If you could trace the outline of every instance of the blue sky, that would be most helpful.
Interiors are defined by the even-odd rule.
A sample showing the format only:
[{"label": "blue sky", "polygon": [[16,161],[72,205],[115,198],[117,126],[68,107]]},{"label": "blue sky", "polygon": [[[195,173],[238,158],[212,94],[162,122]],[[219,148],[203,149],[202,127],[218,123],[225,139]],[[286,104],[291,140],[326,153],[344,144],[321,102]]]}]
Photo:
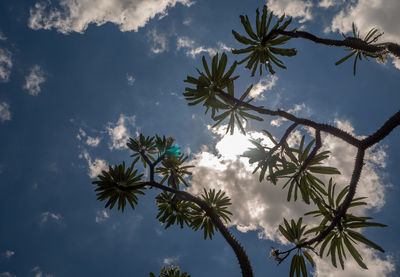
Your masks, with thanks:
[{"label": "blue sky", "polygon": [[[288,263],[278,266],[267,257],[270,247],[289,247],[276,230],[285,218],[297,218],[310,209],[300,203],[285,202],[286,193],[266,182],[259,183],[244,160],[232,154],[239,154],[247,148],[249,137],[261,137],[260,130],[267,129],[278,138],[289,124],[267,116],[262,123],[247,123],[248,136],[224,137],[224,126],[211,130],[212,121],[201,107],[188,107],[182,95],[186,86],[183,81],[188,74],[194,76],[204,54],[208,61],[213,54],[240,47],[231,34],[232,29],[244,33],[238,15],[247,13],[253,21],[256,9],[265,4],[277,14],[284,12],[295,19],[292,25],[323,37],[340,38],[340,32],[349,32],[353,20],[364,33],[374,26],[385,32],[382,41],[400,42],[398,13],[400,5],[396,0],[357,0],[350,4],[340,0],[306,1],[302,0],[236,1],[143,0],[75,1],[1,0],[0,5],[0,191],[0,276],[148,276],[149,271],[158,272],[165,265],[176,264],[193,276],[240,276],[240,270],[233,252],[218,233],[212,241],[203,239],[202,233],[175,226],[165,230],[156,218],[157,211],[154,198],[159,192],[150,189],[140,200],[137,208],[123,213],[104,209],[104,204],[97,201],[91,183],[106,165],[129,161],[130,153],[125,145],[127,139],[138,134],[173,136],[195,166],[189,190],[196,194],[205,188],[222,188],[232,199],[232,231],[248,252],[256,276],[288,276]],[[398,89],[400,62],[390,57],[386,64],[360,62],[356,77],[352,73],[352,62],[348,61],[338,67],[333,64],[347,52],[296,39],[287,44],[298,49],[297,56],[284,59],[288,70],[277,70],[277,74],[252,77],[242,66],[235,72],[241,76],[234,85],[239,92],[253,83],[255,103],[274,109],[280,108],[317,121],[336,125],[359,136],[372,134],[389,116],[398,111],[400,100]],[[361,249],[370,271],[360,270],[350,258],[344,271],[335,270],[324,260],[319,261],[317,268],[308,270],[315,276],[399,276],[400,247],[398,215],[400,191],[398,185],[400,178],[398,167],[400,161],[399,130],[395,131],[369,153],[357,194],[369,197],[369,206],[357,211],[371,216],[390,227],[365,231],[366,235],[387,250],[383,255],[366,248]],[[324,135],[324,147],[332,151],[331,165],[337,166],[343,174],[335,180],[341,187],[348,183],[355,151],[331,137]],[[241,58],[228,53],[228,64]],[[298,131],[290,140],[296,144]]]}]

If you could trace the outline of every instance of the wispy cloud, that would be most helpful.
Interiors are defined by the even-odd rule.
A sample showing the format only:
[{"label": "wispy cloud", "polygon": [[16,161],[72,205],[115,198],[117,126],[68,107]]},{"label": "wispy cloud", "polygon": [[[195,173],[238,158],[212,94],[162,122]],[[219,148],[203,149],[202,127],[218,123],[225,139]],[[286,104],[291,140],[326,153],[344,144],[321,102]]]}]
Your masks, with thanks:
[{"label": "wispy cloud", "polygon": [[[311,114],[311,110],[303,103],[301,104],[295,104],[293,108],[287,110],[287,112],[292,114],[297,115],[301,112],[304,116],[309,115]],[[273,127],[274,126],[278,127],[284,122],[288,120],[284,118],[276,118],[278,119],[271,120],[270,123]]]},{"label": "wispy cloud", "polygon": [[98,146],[100,142],[100,138],[97,137],[95,138],[88,136],[86,142],[86,144],[92,147],[96,147]]},{"label": "wispy cloud", "polygon": [[151,47],[150,49],[152,53],[156,54],[160,54],[164,52],[168,49],[168,39],[166,34],[164,33],[159,32],[155,27],[147,32],[147,37],[150,43]]},{"label": "wispy cloud", "polygon": [[93,160],[86,149],[79,156],[80,158],[84,158],[87,161],[88,165],[88,170],[89,168],[88,174],[90,178],[96,178],[103,170],[107,170],[108,168],[107,162],[106,161],[102,159],[96,158]]},{"label": "wispy cloud", "polygon": [[[86,145],[93,147],[97,147],[99,144],[101,140],[101,138],[99,137],[94,137],[88,136],[86,132],[81,128],[79,128],[79,132],[76,137],[77,137],[78,140],[82,141],[82,140],[84,141]],[[87,140],[84,140],[85,139]]]},{"label": "wispy cloud", "polygon": [[34,275],[34,277],[53,277],[53,275],[51,274],[43,273],[43,272],[40,268],[39,266],[35,266],[31,271]]},{"label": "wispy cloud", "polygon": [[11,120],[11,114],[9,104],[5,102],[0,102],[0,120],[3,122],[9,120]]},{"label": "wispy cloud", "polygon": [[127,148],[126,144],[128,140],[131,135],[130,128],[135,126],[135,115],[131,116],[127,116],[123,114],[121,114],[116,124],[111,122],[108,123],[106,128],[111,140],[110,150],[117,149],[122,149]]},{"label": "wispy cloud", "polygon": [[128,85],[132,86],[134,84],[135,80],[135,78],[131,75],[127,73],[126,76],[126,80],[127,78]]},{"label": "wispy cloud", "polygon": [[192,20],[192,18],[188,17],[189,18],[185,18],[182,23],[185,25],[189,26],[191,24]]},{"label": "wispy cloud", "polygon": [[170,257],[167,257],[163,259],[163,264],[166,265],[173,265],[173,264],[178,262],[180,258],[179,256],[174,256]]},{"label": "wispy cloud", "polygon": [[25,77],[25,83],[23,87],[23,89],[27,90],[28,91],[30,95],[36,96],[41,92],[41,88],[40,85],[46,81],[45,74],[44,70],[38,65],[34,65],[31,69],[29,74]]},{"label": "wispy cloud", "polygon": [[0,41],[4,41],[8,39],[7,38],[1,30],[0,31]]},{"label": "wispy cloud", "polygon": [[[11,250],[6,250],[5,252],[1,253],[0,254],[0,258],[3,258],[7,260],[11,258],[11,257],[15,255],[15,252]],[[0,276],[1,277],[1,274]]]},{"label": "wispy cloud", "polygon": [[28,26],[35,30],[44,29],[49,30],[54,28],[59,32],[66,34],[73,32],[83,33],[91,23],[100,26],[108,22],[118,25],[121,31],[138,31],[139,28],[145,26],[149,20],[157,16],[160,18],[167,14],[167,9],[173,7],[178,3],[188,7],[193,3],[189,0],[167,0],[163,1],[155,0],[137,0],[133,1],[119,0],[106,0],[108,1],[96,0],[91,1],[83,0],[64,0],[60,2],[60,8],[55,7],[50,1],[38,1],[30,10],[30,15],[28,21]]},{"label": "wispy cloud", "polygon": [[60,214],[56,214],[48,211],[41,213],[41,218],[40,223],[43,224],[44,224],[51,220],[58,224],[61,223],[63,218],[62,217]]},{"label": "wispy cloud", "polygon": [[336,5],[337,4],[337,0],[321,0],[318,4],[318,6],[326,9]]},{"label": "wispy cloud", "polygon": [[109,213],[105,210],[100,210],[102,211],[97,211],[96,214],[95,221],[96,223],[100,223],[110,218],[110,217]]},{"label": "wispy cloud", "polygon": [[11,52],[6,49],[0,48],[0,82],[8,82],[11,74],[12,64],[13,66],[12,60],[12,56]]},{"label": "wispy cloud", "polygon": [[269,75],[266,77],[261,78],[259,82],[253,86],[252,90],[250,91],[249,96],[258,100],[261,100],[265,98],[265,96],[263,93],[267,91],[272,89],[275,86],[278,79],[279,78],[275,75]]},{"label": "wispy cloud", "polygon": [[192,40],[187,37],[178,37],[177,42],[177,50],[185,50],[185,54],[190,57],[195,58],[199,55],[203,53],[207,53],[209,56],[213,56],[218,52],[228,51],[227,52],[231,51],[231,48],[225,45],[224,43],[220,42],[217,43],[218,47],[207,47],[199,45],[193,40]]},{"label": "wispy cloud", "polygon": [[0,272],[0,277],[14,277],[17,275],[14,275],[9,272],[2,272],[1,274]]}]

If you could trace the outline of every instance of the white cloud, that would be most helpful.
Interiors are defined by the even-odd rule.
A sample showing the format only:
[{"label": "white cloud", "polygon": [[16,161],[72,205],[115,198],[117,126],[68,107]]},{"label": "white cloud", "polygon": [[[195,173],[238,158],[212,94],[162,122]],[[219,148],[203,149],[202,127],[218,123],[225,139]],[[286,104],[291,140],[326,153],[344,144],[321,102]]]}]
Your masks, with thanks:
[{"label": "white cloud", "polygon": [[3,122],[7,120],[11,120],[11,114],[9,106],[9,104],[5,102],[0,102],[0,120]]},{"label": "white cloud", "polygon": [[[244,232],[251,230],[259,230],[259,237],[274,240],[285,244],[285,240],[280,234],[277,227],[283,222],[283,217],[288,219],[301,217],[305,212],[315,209],[311,206],[307,206],[300,201],[294,202],[287,202],[287,189],[282,190],[282,180],[276,186],[265,180],[260,183],[258,179],[258,173],[252,174],[254,167],[248,164],[248,159],[238,157],[237,155],[244,152],[250,144],[243,135],[237,133],[232,137],[228,135],[219,139],[216,145],[216,153],[204,146],[201,152],[193,154],[193,158],[189,163],[196,166],[192,171],[191,185],[187,190],[196,195],[201,194],[204,188],[210,188],[221,189],[227,193],[233,201],[230,210],[233,214],[230,226],[235,226],[239,231]],[[374,208],[378,209],[385,204],[385,184],[382,177],[381,169],[385,166],[386,153],[383,148],[378,148],[367,152],[365,164],[357,190],[357,196],[368,196],[368,209]],[[327,161],[328,165],[338,167],[342,174],[333,176],[338,186],[338,190],[347,185],[351,176],[356,151],[340,140],[331,136],[323,135],[323,150],[330,150],[332,155]],[[366,214],[368,210],[364,207],[352,208],[356,214]],[[299,142],[300,132],[296,131],[288,142]],[[337,121],[337,125],[351,130],[351,125],[347,122]],[[304,220],[306,224],[317,224],[316,219],[305,216]],[[250,136],[256,138],[265,137],[261,132],[251,132]],[[219,134],[224,133],[223,126],[213,133]],[[263,143],[271,145],[270,139],[265,139]],[[328,178],[320,176],[327,184]]]},{"label": "white cloud", "polygon": [[167,257],[163,259],[163,264],[166,265],[171,265],[178,262],[180,257],[178,256],[174,257],[176,256],[172,257]]},{"label": "white cloud", "polygon": [[0,272],[0,277],[14,277],[17,275],[14,275],[9,272],[2,272],[1,274]]},{"label": "white cloud", "polygon": [[393,57],[392,63],[394,67],[400,70],[400,59]]},{"label": "white cloud", "polygon": [[275,86],[278,79],[279,78],[275,75],[269,75],[266,77],[261,78],[259,82],[253,86],[253,87],[249,94],[250,97],[260,100],[264,99],[264,94],[262,94],[268,90],[270,90]]},{"label": "white cloud", "polygon": [[350,1],[348,5],[335,16],[330,27],[331,31],[338,31],[346,33],[352,31],[352,22],[354,22],[359,29],[362,37],[372,28],[377,28],[381,31],[384,31],[384,36],[379,40],[384,41],[391,41],[396,43],[400,43],[400,34],[398,30],[398,27],[400,23],[400,18],[397,13],[400,9],[400,1],[396,0],[359,0],[357,1]]},{"label": "white cloud", "polygon": [[8,259],[12,257],[14,254],[15,256],[15,252],[10,250],[6,250],[4,254],[4,256]]},{"label": "white cloud", "polygon": [[52,213],[48,211],[41,213],[41,219],[40,223],[43,224],[47,223],[50,220],[52,220],[57,223],[61,223],[62,219],[62,216],[59,214]]},{"label": "white cloud", "polygon": [[96,214],[95,221],[96,223],[100,223],[110,218],[110,217],[109,213],[105,210],[100,210],[102,211],[97,211]]},{"label": "white cloud", "polygon": [[364,247],[359,244],[357,247],[362,257],[364,262],[367,266],[369,270],[365,270],[359,267],[359,266],[347,252],[347,259],[345,262],[345,268],[346,269],[342,270],[339,265],[338,268],[333,267],[330,260],[330,257],[322,259],[314,255],[313,257],[316,263],[316,267],[313,275],[317,277],[364,277],[387,276],[391,276],[391,273],[395,273],[395,266],[394,262],[390,256],[387,256],[383,259],[378,256],[375,251],[369,248]]},{"label": "white cloud", "polygon": [[7,40],[7,38],[1,30],[0,31],[0,40],[3,41]]},{"label": "white cloud", "polygon": [[329,8],[335,5],[336,3],[336,1],[334,0],[321,0],[318,4],[319,7],[325,8]]},{"label": "white cloud", "polygon": [[307,21],[312,19],[311,9],[313,5],[311,1],[295,0],[268,0],[266,4],[269,10],[271,10],[276,14],[280,15],[285,14],[294,18],[298,18],[300,23]]},{"label": "white cloud", "polygon": [[82,139],[86,137],[86,139],[85,143],[89,146],[93,147],[97,147],[99,144],[101,140],[101,138],[99,137],[95,137],[87,136],[87,133],[81,128],[79,128],[79,132],[76,137],[77,139],[81,141]]},{"label": "white cloud", "polygon": [[77,136],[77,137],[80,141],[82,138],[82,137],[86,137],[87,134],[86,133],[82,128],[79,128],[79,132]]},{"label": "white cloud", "polygon": [[192,3],[190,0],[91,0],[61,0],[58,6],[52,4],[51,1],[38,1],[30,10],[30,16],[28,20],[28,26],[34,30],[43,29],[49,30],[54,28],[59,32],[66,34],[73,32],[83,33],[88,28],[89,24],[94,24],[100,26],[108,22],[118,25],[121,31],[138,31],[139,28],[145,26],[149,20],[157,16],[162,17],[167,14],[167,9],[173,7],[178,3],[189,7]]},{"label": "white cloud", "polygon": [[53,275],[51,274],[47,274],[43,273],[43,272],[40,268],[39,266],[35,266],[34,269],[33,267],[31,271],[34,275],[34,277],[53,277]]},{"label": "white cloud", "polygon": [[194,47],[195,41],[190,39],[186,37],[178,37],[177,42],[177,50],[180,50],[182,48],[190,48]]},{"label": "white cloud", "polygon": [[29,75],[25,77],[25,84],[22,88],[28,91],[30,95],[37,96],[40,92],[41,90],[40,85],[46,81],[45,74],[45,73],[39,65],[34,65],[31,69]]},{"label": "white cloud", "polygon": [[126,80],[127,78],[128,85],[132,86],[134,84],[135,80],[135,78],[131,75],[127,73],[126,76]]},{"label": "white cloud", "polygon": [[151,44],[151,49],[150,49],[154,54],[158,54],[162,53],[166,51],[168,47],[168,43],[167,34],[158,32],[156,28],[154,28],[147,32],[147,36],[149,41]]},{"label": "white cloud", "polygon": [[11,52],[6,49],[4,49],[0,48],[0,82],[8,82],[11,74],[12,65],[12,56]]},{"label": "white cloud", "polygon": [[99,144],[101,139],[98,137],[94,137],[96,138],[89,136],[88,135],[86,142],[86,144],[92,147],[97,147]]},{"label": "white cloud", "polygon": [[88,163],[89,171],[88,173],[90,178],[95,178],[99,175],[100,175],[103,170],[105,170],[105,172],[108,168],[107,162],[104,160],[97,158],[93,161],[89,154],[85,149],[82,154],[79,155],[80,158],[84,158],[87,162]]},{"label": "white cloud", "polygon": [[183,21],[183,24],[189,26],[191,24],[192,20],[192,18],[188,17],[189,18],[185,18]]},{"label": "white cloud", "polygon": [[218,47],[209,47],[201,46],[197,45],[195,41],[190,39],[186,37],[178,37],[177,42],[177,50],[185,49],[185,51],[186,55],[192,57],[192,58],[196,58],[196,56],[203,53],[207,53],[209,56],[213,56],[218,52],[220,53],[225,51],[230,53],[231,49],[231,48],[225,45],[224,43],[220,42],[217,43]]},{"label": "white cloud", "polygon": [[128,116],[121,114],[117,122],[118,123],[113,123],[109,122],[106,128],[111,139],[112,143],[110,146],[110,150],[127,148],[126,144],[128,141],[131,135],[129,128],[135,126],[135,116]]}]

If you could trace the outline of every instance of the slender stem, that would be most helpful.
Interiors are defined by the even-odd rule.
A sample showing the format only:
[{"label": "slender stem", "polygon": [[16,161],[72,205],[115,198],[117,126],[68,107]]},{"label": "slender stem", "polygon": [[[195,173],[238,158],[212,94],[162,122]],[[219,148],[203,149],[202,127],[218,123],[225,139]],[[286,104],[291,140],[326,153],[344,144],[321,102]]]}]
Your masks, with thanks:
[{"label": "slender stem", "polygon": [[289,120],[300,125],[308,126],[333,135],[339,138],[356,147],[360,145],[361,141],[355,137],[348,133],[336,127],[326,124],[317,123],[311,120],[297,117],[285,111],[279,110],[274,111],[274,110],[267,109],[262,107],[258,107],[246,102],[241,101],[218,88],[214,89],[223,97],[238,104],[240,106],[248,108],[261,114],[273,116],[279,116]]},{"label": "slender stem", "polygon": [[400,45],[394,43],[388,42],[374,45],[366,42],[361,39],[348,37],[342,40],[337,40],[320,38],[310,33],[303,31],[287,31],[276,29],[272,31],[264,38],[263,37],[262,44],[265,45],[271,35],[275,34],[279,34],[287,36],[294,38],[301,38],[309,40],[319,44],[323,44],[329,46],[346,47],[357,50],[378,55],[390,53],[399,58],[400,58]]}]

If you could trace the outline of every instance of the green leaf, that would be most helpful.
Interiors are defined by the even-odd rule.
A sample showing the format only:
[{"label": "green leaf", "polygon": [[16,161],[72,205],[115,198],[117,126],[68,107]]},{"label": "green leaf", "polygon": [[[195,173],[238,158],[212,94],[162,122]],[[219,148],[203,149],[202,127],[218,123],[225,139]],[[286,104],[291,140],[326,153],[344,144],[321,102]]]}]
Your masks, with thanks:
[{"label": "green leaf", "polygon": [[209,70],[205,57],[206,56],[202,56],[202,61],[204,69],[209,79],[212,79],[212,77]]},{"label": "green leaf", "polygon": [[249,17],[241,15],[240,17],[241,21],[242,24],[245,29],[247,34],[253,39],[256,40],[258,39],[252,28],[248,18]]},{"label": "green leaf", "polygon": [[216,56],[215,54],[212,60],[212,72],[211,74],[214,79],[217,75],[218,67],[218,53],[216,53]]},{"label": "green leaf", "polygon": [[221,56],[221,57],[218,68],[217,73],[218,78],[219,80],[222,76],[225,70],[227,63],[227,56],[224,52]]},{"label": "green leaf", "polygon": [[348,59],[356,53],[356,51],[353,51],[353,52],[346,56],[342,58],[336,62],[335,63],[336,66],[339,65]]},{"label": "green leaf", "polygon": [[295,269],[297,268],[297,257],[298,257],[297,255],[293,255],[291,263],[289,276],[292,277],[294,276]]},{"label": "green leaf", "polygon": [[304,257],[300,255],[299,257],[301,269],[301,271],[304,277],[307,277],[307,273],[306,266],[304,259]]},{"label": "green leaf", "polygon": [[330,233],[326,236],[322,245],[321,244],[320,252],[319,254],[321,258],[323,257],[323,253],[327,245],[332,238],[332,237],[336,234],[332,232]]},{"label": "green leaf", "polygon": [[314,173],[325,174],[342,174],[337,169],[333,167],[323,166],[310,166],[312,167],[308,167],[308,170]]},{"label": "green leaf", "polygon": [[343,239],[346,246],[352,256],[361,268],[366,269],[368,269],[367,266],[363,263],[361,255],[358,252],[350,242],[347,238],[348,237],[344,236]]},{"label": "green leaf", "polygon": [[308,252],[304,251],[303,252],[304,256],[305,256],[313,268],[314,268],[315,264],[315,263],[312,257]]},{"label": "green leaf", "polygon": [[293,236],[292,238],[290,234],[290,233],[285,230],[281,225],[278,226],[279,230],[284,237],[290,242],[293,242],[294,240]]},{"label": "green leaf", "polygon": [[235,39],[241,43],[245,44],[249,45],[247,44],[253,45],[257,45],[257,42],[255,42],[243,36],[236,32],[237,31],[232,30],[232,34],[234,35]]},{"label": "green leaf", "polygon": [[373,248],[382,252],[385,252],[383,248],[380,247],[380,246],[369,240],[364,236],[361,234],[357,232],[349,230],[347,230],[348,235],[349,235],[354,239],[367,245]]}]

